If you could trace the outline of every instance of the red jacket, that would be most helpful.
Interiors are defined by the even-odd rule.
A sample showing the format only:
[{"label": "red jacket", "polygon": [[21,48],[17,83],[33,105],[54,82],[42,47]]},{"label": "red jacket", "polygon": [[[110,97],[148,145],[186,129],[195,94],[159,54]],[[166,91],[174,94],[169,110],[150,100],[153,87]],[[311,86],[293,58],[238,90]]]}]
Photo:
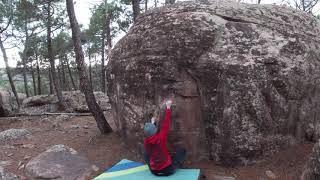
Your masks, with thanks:
[{"label": "red jacket", "polygon": [[172,164],[172,160],[167,148],[167,137],[169,129],[170,123],[170,117],[171,113],[170,109],[166,109],[165,114],[164,120],[161,127],[160,132],[154,135],[149,137],[144,140],[144,146],[150,161],[150,168],[157,171],[165,168]]}]

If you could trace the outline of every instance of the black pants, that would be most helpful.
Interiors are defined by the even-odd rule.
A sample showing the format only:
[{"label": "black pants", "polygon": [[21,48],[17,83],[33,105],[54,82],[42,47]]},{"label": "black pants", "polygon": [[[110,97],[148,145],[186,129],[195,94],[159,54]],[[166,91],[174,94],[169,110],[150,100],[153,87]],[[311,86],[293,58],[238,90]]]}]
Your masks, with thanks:
[{"label": "black pants", "polygon": [[150,171],[155,175],[160,176],[168,176],[174,173],[177,168],[181,167],[185,159],[186,155],[186,150],[182,148],[180,149],[178,149],[175,153],[171,155],[172,163],[172,164],[165,168],[161,170],[155,171],[150,168],[150,163],[149,158],[146,152],[144,152],[144,158],[149,167]]}]

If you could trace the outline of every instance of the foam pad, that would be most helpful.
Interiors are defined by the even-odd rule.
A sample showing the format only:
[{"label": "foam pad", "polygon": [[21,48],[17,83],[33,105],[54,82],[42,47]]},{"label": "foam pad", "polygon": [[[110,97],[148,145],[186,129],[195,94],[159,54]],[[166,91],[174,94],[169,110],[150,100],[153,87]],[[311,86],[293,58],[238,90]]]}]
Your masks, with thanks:
[{"label": "foam pad", "polygon": [[108,169],[102,174],[95,178],[93,179],[96,180],[158,180],[162,179],[171,180],[198,180],[198,178],[200,174],[200,170],[198,169],[177,169],[175,173],[173,175],[167,176],[156,176],[152,174],[148,168],[148,166],[142,163],[132,161],[125,159],[123,159],[118,163],[109,169]]}]

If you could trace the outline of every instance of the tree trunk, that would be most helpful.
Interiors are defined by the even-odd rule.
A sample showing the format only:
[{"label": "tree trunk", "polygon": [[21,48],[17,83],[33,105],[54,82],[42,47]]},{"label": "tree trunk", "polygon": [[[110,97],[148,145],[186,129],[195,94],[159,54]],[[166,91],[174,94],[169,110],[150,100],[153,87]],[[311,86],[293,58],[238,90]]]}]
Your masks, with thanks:
[{"label": "tree trunk", "polygon": [[[105,39],[106,31],[106,27],[103,28],[102,38],[101,41],[102,39],[101,54],[101,88],[102,92],[105,92]],[[105,24],[104,24],[105,26],[107,25]]]},{"label": "tree trunk", "polygon": [[157,0],[154,0],[154,4],[156,8],[157,6]]},{"label": "tree trunk", "polygon": [[72,73],[68,59],[66,55],[65,54],[65,58],[67,65],[68,71],[70,78],[70,79],[72,83],[73,89],[76,90],[77,90],[75,83],[73,78]]},{"label": "tree trunk", "polygon": [[145,11],[147,11],[148,7],[148,0],[145,0]]},{"label": "tree trunk", "polygon": [[51,69],[49,68],[48,72],[49,74],[49,80],[50,94],[54,94],[53,80],[52,79]]},{"label": "tree trunk", "polygon": [[59,60],[59,68],[58,66],[59,70],[58,68],[59,78],[62,90],[66,90],[66,82],[65,78],[64,65],[63,58],[60,57]]},{"label": "tree trunk", "polygon": [[[112,44],[111,29],[111,22],[112,14],[110,13],[108,13],[106,20],[106,31],[107,41],[108,57],[108,61],[110,57],[111,56]],[[105,89],[103,89],[103,92],[106,92],[106,82],[104,79],[105,86],[104,87]],[[106,75],[104,70],[103,74],[104,72],[104,78],[106,78]]]},{"label": "tree trunk", "polygon": [[261,2],[261,0],[258,0],[258,4],[262,3]]},{"label": "tree trunk", "polygon": [[133,22],[137,21],[136,20],[136,19],[140,13],[140,1],[138,0],[132,0],[133,15]]},{"label": "tree trunk", "polygon": [[4,49],[3,43],[1,39],[1,35],[0,37],[0,48],[2,52],[4,61],[5,63],[7,74],[11,88],[12,91],[15,97],[18,107],[19,108],[20,108],[20,104],[17,92],[11,75],[11,70],[8,64],[8,60],[5,48]]},{"label": "tree trunk", "polygon": [[24,85],[26,96],[29,97],[30,95],[28,89],[27,71],[27,67],[26,63],[27,59],[27,54],[29,39],[28,31],[27,26],[27,21],[23,24],[25,24],[25,36],[26,34],[24,48],[22,56],[23,72]]},{"label": "tree trunk", "polygon": [[66,0],[68,16],[69,16],[70,24],[72,31],[72,37],[76,55],[76,59],[78,71],[80,82],[80,87],[81,91],[85,94],[86,101],[88,105],[90,111],[93,115],[97,123],[97,125],[99,129],[102,134],[106,134],[112,132],[112,128],[110,126],[107,122],[103,113],[103,112],[98,104],[97,105],[96,99],[90,86],[88,86],[88,79],[86,74],[85,67],[84,57],[81,44],[80,35],[80,29],[78,25],[78,23],[75,16],[73,0]]},{"label": "tree trunk", "polygon": [[89,50],[89,75],[90,85],[93,90],[93,84],[92,79],[93,81],[92,76],[92,69],[91,60],[91,56],[90,47]]},{"label": "tree trunk", "polygon": [[59,59],[61,60],[61,64],[62,78],[62,83],[65,90],[66,88],[66,80],[65,67],[65,63],[62,57]]},{"label": "tree trunk", "polygon": [[27,70],[25,57],[22,58],[23,68],[23,74],[24,84],[25,92],[27,97],[31,97],[30,96],[28,89],[28,85],[27,74]]},{"label": "tree trunk", "polygon": [[31,64],[31,69],[33,84],[34,96],[38,94],[37,93],[36,83],[34,70],[32,65]]},{"label": "tree trunk", "polygon": [[41,77],[40,72],[39,61],[37,57],[37,71],[38,85],[38,94],[41,95],[42,94],[41,89]]},{"label": "tree trunk", "polygon": [[[99,74],[98,61],[95,55],[95,67],[96,81],[101,82],[101,74]],[[98,91],[98,88],[97,89]]]},{"label": "tree trunk", "polygon": [[48,15],[47,20],[47,43],[49,62],[50,62],[52,79],[55,87],[56,94],[58,98],[58,103],[60,110],[65,109],[64,100],[62,94],[61,87],[56,75],[55,64],[53,53],[52,45],[51,28],[51,1],[49,0],[48,3],[47,11]]}]

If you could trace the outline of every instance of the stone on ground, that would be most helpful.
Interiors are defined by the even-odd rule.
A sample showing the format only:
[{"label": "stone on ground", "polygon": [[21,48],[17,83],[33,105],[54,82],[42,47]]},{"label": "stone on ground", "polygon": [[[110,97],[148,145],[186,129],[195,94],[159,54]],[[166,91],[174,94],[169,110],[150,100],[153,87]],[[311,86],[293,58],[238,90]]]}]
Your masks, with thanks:
[{"label": "stone on ground", "polygon": [[266,176],[271,179],[276,179],[277,177],[272,171],[268,170],[266,172]]},{"label": "stone on ground", "polygon": [[16,140],[24,139],[31,135],[31,134],[28,130],[24,129],[10,129],[8,130],[7,130],[0,132],[0,144],[5,143]]},{"label": "stone on ground", "polygon": [[27,164],[25,168],[27,176],[34,179],[48,179],[63,180],[67,180],[83,178],[87,177],[93,172],[96,167],[85,157],[81,156],[73,149],[64,145],[55,145],[50,148],[46,151],[31,159]]}]

